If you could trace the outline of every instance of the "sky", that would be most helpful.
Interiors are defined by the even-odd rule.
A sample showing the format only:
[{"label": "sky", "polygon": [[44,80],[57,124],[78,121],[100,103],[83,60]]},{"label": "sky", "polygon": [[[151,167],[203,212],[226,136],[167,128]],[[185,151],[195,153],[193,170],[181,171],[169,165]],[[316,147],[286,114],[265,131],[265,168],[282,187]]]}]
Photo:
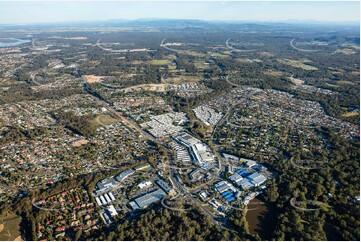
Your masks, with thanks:
[{"label": "sky", "polygon": [[111,2],[103,1],[67,1],[63,2],[57,1],[0,1],[0,24],[15,24],[46,23],[57,22],[120,19],[159,18],[186,19],[214,20],[235,21],[277,21],[298,20],[302,21],[309,20],[328,22],[360,22],[360,5],[359,1],[344,2],[326,1],[319,2],[311,1],[302,2],[288,1],[284,1],[280,2],[272,1],[265,2],[261,1],[254,1],[250,2],[244,1],[237,2],[233,1],[115,1]]}]

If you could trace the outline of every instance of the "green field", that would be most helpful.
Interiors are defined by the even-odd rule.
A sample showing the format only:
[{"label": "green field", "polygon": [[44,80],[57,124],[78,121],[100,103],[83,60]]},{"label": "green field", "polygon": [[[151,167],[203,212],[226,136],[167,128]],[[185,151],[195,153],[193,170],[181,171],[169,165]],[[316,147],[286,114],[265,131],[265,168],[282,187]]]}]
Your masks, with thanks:
[{"label": "green field", "polygon": [[118,119],[116,119],[112,117],[109,115],[102,114],[98,116],[91,121],[90,121],[93,127],[104,126],[106,126],[118,122]]},{"label": "green field", "polygon": [[157,60],[153,60],[149,62],[150,64],[155,65],[169,65],[171,64],[171,60],[163,59],[159,59]]}]

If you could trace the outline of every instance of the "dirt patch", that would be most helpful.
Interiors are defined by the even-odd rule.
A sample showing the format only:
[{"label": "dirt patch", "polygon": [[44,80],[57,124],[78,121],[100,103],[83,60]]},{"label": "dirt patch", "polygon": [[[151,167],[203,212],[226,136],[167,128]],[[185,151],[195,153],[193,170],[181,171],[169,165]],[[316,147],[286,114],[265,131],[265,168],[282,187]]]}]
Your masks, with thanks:
[{"label": "dirt patch", "polygon": [[107,77],[105,76],[100,76],[90,75],[86,75],[85,77],[87,82],[90,83],[94,83],[101,82],[103,78]]},{"label": "dirt patch", "polygon": [[282,72],[272,70],[268,70],[263,73],[269,76],[276,77],[281,77],[282,76]]},{"label": "dirt patch", "polygon": [[4,228],[4,224],[0,224],[0,232],[2,232]]},{"label": "dirt patch", "polygon": [[73,142],[72,146],[75,147],[79,147],[83,145],[88,143],[89,141],[85,139],[80,139],[78,140],[74,142]]},{"label": "dirt patch", "polygon": [[303,80],[292,77],[289,77],[289,78],[292,82],[293,84],[298,85],[303,85],[304,83],[304,81]]},{"label": "dirt patch", "polygon": [[14,241],[25,241],[20,237],[22,236],[19,236],[15,238]]}]

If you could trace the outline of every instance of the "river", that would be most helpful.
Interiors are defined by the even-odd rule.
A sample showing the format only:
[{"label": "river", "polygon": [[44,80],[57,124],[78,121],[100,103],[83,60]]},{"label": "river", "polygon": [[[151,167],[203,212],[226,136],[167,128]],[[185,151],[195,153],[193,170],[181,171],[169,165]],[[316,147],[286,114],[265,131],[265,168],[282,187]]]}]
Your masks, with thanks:
[{"label": "river", "polygon": [[[24,39],[8,38],[0,38],[0,48],[3,47],[7,47],[16,46],[22,44],[31,42],[31,40],[29,39]],[[11,42],[6,42],[9,41]]]}]

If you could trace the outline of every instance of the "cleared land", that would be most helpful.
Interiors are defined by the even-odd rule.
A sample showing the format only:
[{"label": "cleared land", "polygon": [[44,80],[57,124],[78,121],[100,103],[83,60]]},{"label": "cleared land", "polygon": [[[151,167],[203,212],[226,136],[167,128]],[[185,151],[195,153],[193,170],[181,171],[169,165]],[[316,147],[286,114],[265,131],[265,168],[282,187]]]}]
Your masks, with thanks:
[{"label": "cleared land", "polygon": [[114,118],[109,115],[105,114],[102,114],[98,116],[97,117],[90,121],[93,127],[103,126],[107,126],[115,123],[119,121],[119,120]]},{"label": "cleared land", "polygon": [[158,60],[154,60],[150,61],[150,64],[155,65],[169,65],[171,64],[171,60],[164,59],[160,59]]},{"label": "cleared land", "polygon": [[[2,222],[3,222],[0,227],[0,241],[8,241],[21,240],[20,233],[20,225],[21,219],[15,214],[8,214],[8,215],[2,218]],[[1,229],[2,226],[2,231]]]},{"label": "cleared land", "polygon": [[357,54],[355,53],[357,52],[352,49],[339,49],[334,52],[335,53],[341,53],[347,55]]},{"label": "cleared land", "polygon": [[100,76],[90,75],[86,75],[85,77],[87,82],[90,83],[95,83],[99,82],[104,78],[106,77],[104,76]]},{"label": "cleared land", "polygon": [[165,92],[167,90],[168,84],[143,84],[141,85],[133,86],[122,89],[123,92],[142,91],[146,91],[161,92]]},{"label": "cleared land", "polygon": [[310,65],[309,64],[305,64],[311,62],[311,61],[306,59],[298,60],[280,59],[277,60],[277,61],[283,64],[298,68],[300,68],[309,71],[318,70],[318,68]]},{"label": "cleared land", "polygon": [[264,72],[264,74],[275,77],[281,77],[282,76],[282,72],[272,70],[268,70]]},{"label": "cleared land", "polygon": [[304,84],[304,81],[303,80],[292,77],[288,77],[292,82],[292,83],[296,85],[300,85]]},{"label": "cleared land", "polygon": [[72,146],[75,147],[79,147],[83,145],[88,143],[90,141],[83,139],[79,139],[81,140],[78,140],[74,142],[73,142]]},{"label": "cleared land", "polygon": [[178,77],[173,77],[167,78],[163,80],[165,83],[172,84],[180,84],[194,82],[199,82],[202,78],[198,76],[176,76]]},{"label": "cleared land", "polygon": [[359,115],[359,113],[357,112],[348,112],[341,115],[343,117],[350,117]]}]

